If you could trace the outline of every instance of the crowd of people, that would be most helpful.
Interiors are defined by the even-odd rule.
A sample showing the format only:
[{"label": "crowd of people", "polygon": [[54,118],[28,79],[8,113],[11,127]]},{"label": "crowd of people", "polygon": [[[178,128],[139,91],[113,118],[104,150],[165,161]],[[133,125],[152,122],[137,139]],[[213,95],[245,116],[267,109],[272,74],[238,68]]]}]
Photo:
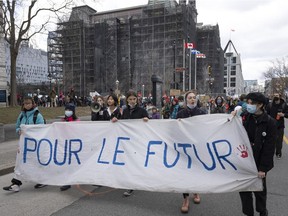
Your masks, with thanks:
[{"label": "crowd of people", "polygon": [[[283,118],[288,118],[288,107],[285,101],[281,98],[281,94],[276,93],[269,99],[262,94],[257,92],[253,92],[246,95],[241,95],[239,99],[237,98],[219,96],[206,99],[206,101],[201,101],[196,90],[189,91],[184,94],[177,97],[162,97],[162,106],[160,109],[153,105],[151,99],[145,102],[141,101],[135,91],[131,90],[126,93],[125,103],[120,105],[118,97],[112,93],[105,97],[99,95],[94,97],[92,101],[93,107],[91,113],[91,121],[109,121],[116,122],[122,119],[142,119],[147,122],[150,119],[179,119],[192,117],[198,115],[226,113],[241,118],[244,127],[246,131],[251,145],[256,166],[258,170],[258,177],[263,180],[263,191],[247,192],[240,192],[240,196],[242,205],[242,210],[245,215],[254,215],[253,198],[253,192],[256,200],[256,211],[262,216],[267,216],[268,212],[266,204],[267,200],[267,189],[266,180],[267,172],[273,168],[273,160],[275,155],[277,159],[282,159],[282,147],[285,123]],[[17,133],[21,134],[20,124],[43,124],[43,115],[38,115],[36,123],[32,122],[33,114],[37,109],[37,105],[31,96],[24,99],[22,110],[18,118],[16,126]],[[78,121],[75,111],[75,96],[71,91],[65,103],[65,116],[63,121]],[[12,184],[2,189],[9,191],[19,191],[22,183],[15,172],[15,177],[11,180]],[[190,198],[188,193],[183,193],[183,202],[180,209],[182,213],[187,213],[189,209]],[[192,199],[195,204],[201,203],[200,194],[194,193]],[[128,188],[128,190],[124,192],[124,196],[130,196],[134,191]],[[60,190],[66,190],[70,188],[70,185],[63,185]],[[36,184],[34,188],[40,188],[45,185]]]}]

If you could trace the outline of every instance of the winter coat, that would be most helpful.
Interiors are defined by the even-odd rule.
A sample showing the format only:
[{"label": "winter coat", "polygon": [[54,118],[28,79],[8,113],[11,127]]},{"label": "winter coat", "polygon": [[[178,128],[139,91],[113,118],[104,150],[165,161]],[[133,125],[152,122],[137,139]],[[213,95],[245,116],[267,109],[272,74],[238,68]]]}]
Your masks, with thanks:
[{"label": "winter coat", "polygon": [[135,108],[131,109],[129,105],[123,110],[122,119],[141,119],[145,117],[149,118],[148,115],[148,114],[147,110],[141,107],[137,106]]},{"label": "winter coat", "polygon": [[275,145],[276,129],[277,131],[275,119],[271,118],[266,112],[262,112],[264,113],[258,116],[251,114],[247,114],[244,121],[243,120],[243,125],[246,130],[252,147],[254,159],[258,170],[259,171],[267,172],[274,167],[273,158],[275,150]]},{"label": "winter coat", "polygon": [[[276,119],[278,111],[284,113],[284,117],[287,118],[288,118],[288,107],[283,99],[280,99],[280,103],[278,104],[277,104],[273,102],[269,103],[266,107],[267,112],[272,118]],[[285,124],[283,116],[282,118],[281,116],[279,120],[277,120],[277,128],[285,128]]]},{"label": "winter coat", "polygon": [[[19,133],[20,129],[20,125],[23,124],[29,125],[34,124],[33,117],[34,117],[34,113],[37,109],[38,111],[38,107],[35,107],[34,109],[27,111],[21,111],[21,112],[18,117],[16,123],[16,133]],[[35,124],[44,124],[44,119],[41,113],[39,112],[37,115],[36,121]]]},{"label": "winter coat", "polygon": [[177,119],[180,118],[186,118],[198,115],[202,115],[207,113],[201,109],[200,108],[196,106],[195,108],[191,109],[188,107],[187,107],[183,109],[177,113]]},{"label": "winter coat", "polygon": [[91,112],[91,121],[103,121],[104,119],[104,112],[106,109],[106,107],[101,107],[100,111],[98,112]]},{"label": "winter coat", "polygon": [[118,106],[113,112],[113,114],[112,112],[110,116],[108,109],[110,108],[108,106],[107,109],[106,108],[103,112],[103,120],[106,121],[104,120],[108,121],[114,118],[115,116],[117,119],[121,119],[121,115],[122,117],[120,109]]}]

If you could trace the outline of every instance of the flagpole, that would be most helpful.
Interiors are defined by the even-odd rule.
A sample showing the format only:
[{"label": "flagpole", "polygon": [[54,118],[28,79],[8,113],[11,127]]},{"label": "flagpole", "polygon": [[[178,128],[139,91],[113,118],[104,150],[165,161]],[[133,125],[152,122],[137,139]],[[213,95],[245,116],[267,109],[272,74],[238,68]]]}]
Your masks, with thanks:
[{"label": "flagpole", "polygon": [[183,92],[185,92],[185,59],[186,55],[185,48],[185,39],[183,39],[183,69],[184,67],[183,74],[183,79],[182,77],[183,81]]},{"label": "flagpole", "polygon": [[197,89],[196,83],[197,75],[197,55],[195,52],[195,72],[194,77],[195,75],[194,80],[194,89]]},{"label": "flagpole", "polygon": [[191,90],[191,81],[192,77],[191,72],[191,63],[192,59],[191,61],[192,56],[191,53],[191,49],[189,49],[189,90]]}]

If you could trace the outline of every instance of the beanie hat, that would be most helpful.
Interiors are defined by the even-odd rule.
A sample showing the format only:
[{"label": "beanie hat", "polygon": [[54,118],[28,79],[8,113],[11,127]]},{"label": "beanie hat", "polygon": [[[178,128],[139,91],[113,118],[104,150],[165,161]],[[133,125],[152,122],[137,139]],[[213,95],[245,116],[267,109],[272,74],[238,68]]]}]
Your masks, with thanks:
[{"label": "beanie hat", "polygon": [[69,110],[73,111],[74,114],[75,112],[75,105],[70,103],[69,103],[65,105],[65,110]]},{"label": "beanie hat", "polygon": [[253,101],[254,102],[263,103],[265,105],[267,103],[267,99],[266,98],[262,93],[258,92],[251,92],[253,93],[249,93],[246,97],[247,101],[249,99]]}]

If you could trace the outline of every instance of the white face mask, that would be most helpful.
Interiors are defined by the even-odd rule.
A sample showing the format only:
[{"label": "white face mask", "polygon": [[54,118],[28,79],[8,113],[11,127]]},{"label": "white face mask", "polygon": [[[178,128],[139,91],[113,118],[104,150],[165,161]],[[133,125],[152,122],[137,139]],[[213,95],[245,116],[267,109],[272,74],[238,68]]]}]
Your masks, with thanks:
[{"label": "white face mask", "polygon": [[187,108],[188,107],[191,109],[195,108],[197,105],[198,104],[193,103],[195,104],[187,104]]},{"label": "white face mask", "polygon": [[67,110],[65,110],[65,116],[70,117],[73,115],[73,111]]},{"label": "white face mask", "polygon": [[184,104],[184,102],[179,102],[179,106],[182,107]]}]

